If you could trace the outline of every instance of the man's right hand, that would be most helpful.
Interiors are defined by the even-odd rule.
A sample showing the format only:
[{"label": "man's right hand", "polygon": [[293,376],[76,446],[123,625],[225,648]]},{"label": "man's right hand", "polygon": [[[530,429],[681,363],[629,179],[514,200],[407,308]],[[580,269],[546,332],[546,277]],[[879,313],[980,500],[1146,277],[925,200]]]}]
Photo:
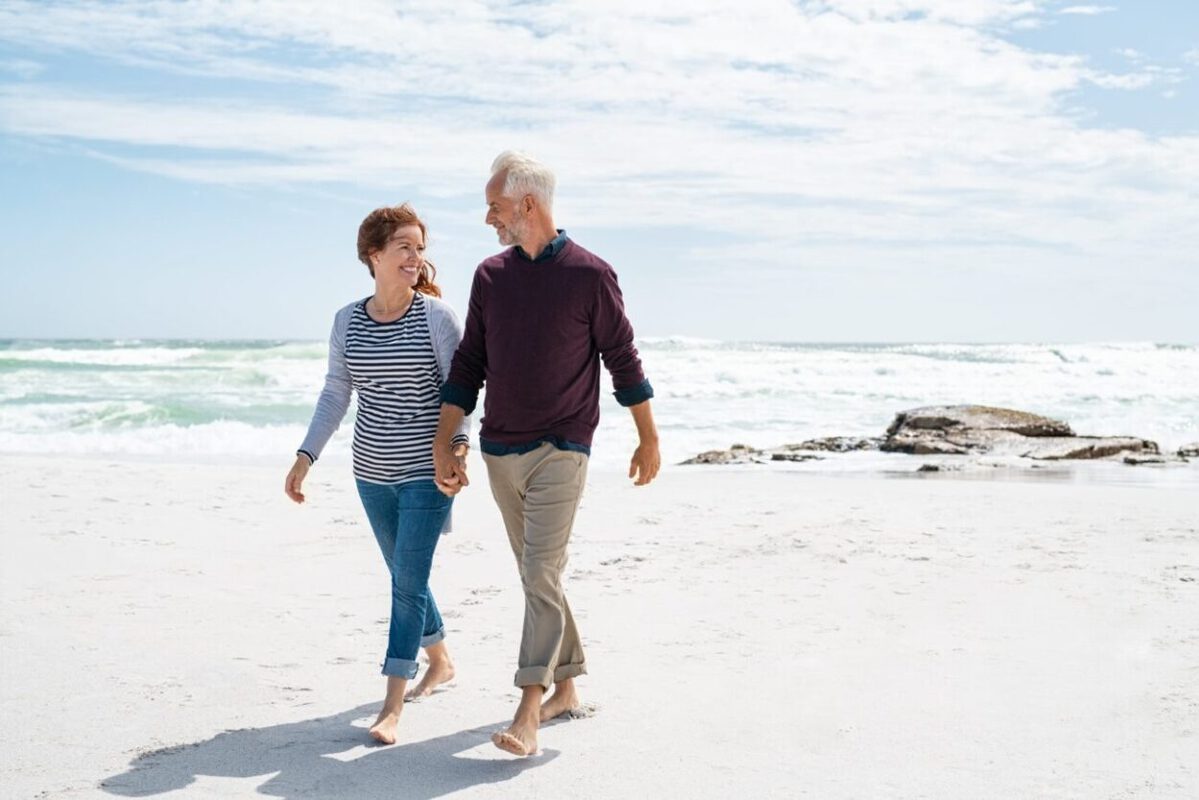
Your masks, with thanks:
[{"label": "man's right hand", "polygon": [[452,497],[461,491],[464,487],[469,485],[467,474],[466,461],[467,445],[459,444],[452,447],[435,442],[433,448],[433,453],[435,472],[435,482],[438,489],[448,496]]}]

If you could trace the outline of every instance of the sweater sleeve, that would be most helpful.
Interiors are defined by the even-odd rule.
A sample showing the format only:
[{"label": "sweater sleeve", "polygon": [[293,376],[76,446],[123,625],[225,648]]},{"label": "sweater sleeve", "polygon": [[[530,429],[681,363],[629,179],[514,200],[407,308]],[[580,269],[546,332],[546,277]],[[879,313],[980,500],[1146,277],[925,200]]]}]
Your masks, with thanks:
[{"label": "sweater sleeve", "polygon": [[329,341],[328,364],[324,387],[320,395],[305,438],[297,452],[305,455],[314,463],[319,457],[323,449],[344,418],[349,406],[352,392],[352,384],[344,353],[345,336],[353,305],[339,311],[335,318]]},{"label": "sweater sleeve", "polygon": [[[463,335],[463,327],[454,311],[447,303],[439,302],[430,306],[433,316],[432,335],[443,386],[448,378],[452,361]],[[470,416],[465,416],[451,439],[451,444],[470,443]]]},{"label": "sweater sleeve", "polygon": [[485,342],[485,329],[482,309],[483,301],[480,274],[477,269],[473,280],[464,332],[453,358],[448,376],[442,388],[441,402],[459,406],[469,415],[476,407],[479,391],[483,385],[486,372],[487,358]]},{"label": "sweater sleeve", "polygon": [[615,397],[622,406],[636,405],[653,397],[653,389],[644,374],[637,350],[634,344],[634,334],[632,326],[625,314],[622,296],[615,271],[609,267],[601,271],[591,324],[592,336],[605,367],[611,375]]}]

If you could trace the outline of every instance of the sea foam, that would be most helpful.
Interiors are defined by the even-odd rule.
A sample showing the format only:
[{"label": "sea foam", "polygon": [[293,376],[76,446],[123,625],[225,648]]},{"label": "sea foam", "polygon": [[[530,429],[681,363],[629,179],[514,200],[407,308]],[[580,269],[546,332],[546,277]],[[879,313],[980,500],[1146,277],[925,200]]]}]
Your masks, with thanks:
[{"label": "sea foam", "polygon": [[[763,448],[826,435],[880,435],[899,410],[923,405],[977,403],[1017,408],[1067,420],[1079,434],[1130,434],[1156,439],[1166,450],[1199,438],[1199,347],[1145,343],[1044,344],[864,343],[824,344],[736,343],[686,337],[647,338],[637,342],[647,374],[655,388],[654,409],[667,462],[739,442]],[[302,438],[326,370],[326,344],[318,342],[10,341],[0,342],[0,451],[13,452],[255,457],[290,454]],[[637,440],[629,413],[614,402],[608,377],[601,377],[601,422],[592,451],[595,467],[618,467],[626,463]],[[345,454],[349,420],[330,445],[329,454]]]}]

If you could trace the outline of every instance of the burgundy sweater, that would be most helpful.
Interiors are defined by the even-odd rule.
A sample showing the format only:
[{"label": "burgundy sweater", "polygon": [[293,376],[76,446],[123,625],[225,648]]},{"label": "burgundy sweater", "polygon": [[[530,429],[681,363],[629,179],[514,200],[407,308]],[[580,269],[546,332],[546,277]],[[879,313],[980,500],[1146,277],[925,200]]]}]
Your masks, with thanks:
[{"label": "burgundy sweater", "polygon": [[546,440],[564,448],[588,451],[599,419],[599,360],[611,374],[617,401],[629,407],[652,397],[654,391],[644,376],[614,270],[607,263],[562,235],[537,260],[531,260],[515,247],[484,260],[475,271],[463,338],[452,360],[448,378],[442,389],[442,401],[473,412],[481,386],[487,385],[480,435],[483,451],[500,454],[527,450]]}]

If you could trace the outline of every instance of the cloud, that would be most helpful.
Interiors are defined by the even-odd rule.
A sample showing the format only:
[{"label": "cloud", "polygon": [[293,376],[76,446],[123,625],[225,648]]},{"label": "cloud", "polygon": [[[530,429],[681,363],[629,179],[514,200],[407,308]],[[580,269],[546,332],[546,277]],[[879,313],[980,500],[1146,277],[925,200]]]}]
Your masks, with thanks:
[{"label": "cloud", "polygon": [[0,8],[0,39],[30,50],[69,53],[151,75],[174,90],[160,93],[108,84],[46,82],[0,87],[0,129],[10,135],[69,143],[121,166],[192,182],[260,186],[366,186],[452,197],[475,196],[494,153],[511,145],[535,152],[558,169],[562,217],[600,227],[718,231],[733,243],[699,246],[686,257],[711,261],[757,254],[763,264],[921,259],[951,266],[967,252],[999,262],[1030,258],[1178,257],[1199,250],[1199,220],[1191,188],[1199,183],[1199,137],[1158,139],[1137,131],[1084,128],[1065,99],[1085,84],[1130,90],[1172,79],[1151,66],[1123,76],[1097,72],[1081,57],[1031,51],[1004,40],[1003,29],[1038,16],[1034,3],[993,0],[827,0],[823,2],[670,2],[652,5],[624,0],[599,9],[584,2],[503,6],[488,2],[395,6],[365,2],[337,10],[322,4],[43,4]]},{"label": "cloud", "polygon": [[45,66],[41,63],[25,59],[10,59],[8,60],[0,60],[0,71],[14,75],[21,79],[28,80],[36,77],[44,71]]},{"label": "cloud", "polygon": [[1137,90],[1156,85],[1164,84],[1171,85],[1181,83],[1184,79],[1182,72],[1178,67],[1166,67],[1156,64],[1145,64],[1141,63],[1135,72],[1121,74],[1105,73],[1096,71],[1088,72],[1086,78],[1090,82],[1102,88],[1121,90]]},{"label": "cloud", "polygon": [[1113,6],[1085,5],[1066,6],[1057,12],[1064,15],[1098,15],[1118,10]]},{"label": "cloud", "polygon": [[1192,65],[1199,66],[1199,48],[1194,48],[1183,54],[1183,60]]}]

